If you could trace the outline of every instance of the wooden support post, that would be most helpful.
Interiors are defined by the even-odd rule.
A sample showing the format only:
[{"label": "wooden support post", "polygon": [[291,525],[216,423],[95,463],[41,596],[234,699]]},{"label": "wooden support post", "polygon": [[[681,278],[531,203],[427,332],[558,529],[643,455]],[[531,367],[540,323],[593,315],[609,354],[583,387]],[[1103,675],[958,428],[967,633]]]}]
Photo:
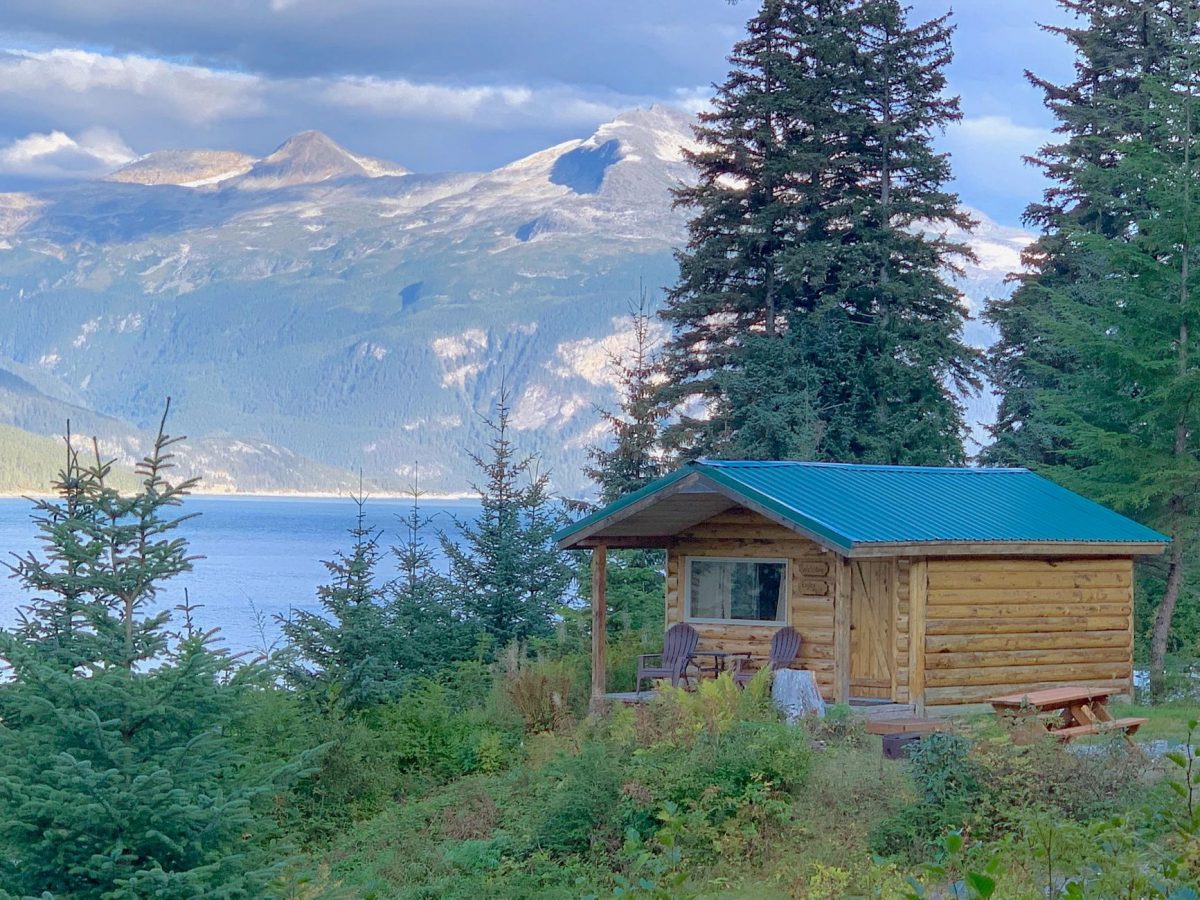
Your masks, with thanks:
[{"label": "wooden support post", "polygon": [[850,698],[851,638],[851,575],[849,559],[834,555],[834,698],[836,703],[848,703]]},{"label": "wooden support post", "polygon": [[928,566],[926,558],[913,558],[910,565],[909,637],[910,641],[909,664],[909,699],[918,717],[925,715],[925,662],[928,583]]},{"label": "wooden support post", "polygon": [[606,691],[606,586],[607,546],[602,544],[594,548],[592,554],[592,584],[591,597],[592,619],[592,664],[590,710],[593,714],[601,714],[604,709],[604,696]]},{"label": "wooden support post", "polygon": [[[1135,560],[1131,558],[1128,562],[1129,570],[1129,591],[1128,595],[1129,613],[1127,657],[1131,664],[1134,657],[1135,613],[1135,591],[1136,575]],[[1132,667],[1127,683],[1127,692],[1128,702],[1133,703],[1136,698]]]}]

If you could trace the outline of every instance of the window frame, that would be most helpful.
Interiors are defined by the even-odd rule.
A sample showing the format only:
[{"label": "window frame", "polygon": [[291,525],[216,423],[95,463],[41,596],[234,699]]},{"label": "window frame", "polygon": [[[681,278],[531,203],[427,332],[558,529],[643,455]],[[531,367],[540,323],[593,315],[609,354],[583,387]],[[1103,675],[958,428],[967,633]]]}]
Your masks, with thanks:
[{"label": "window frame", "polygon": [[[683,607],[684,621],[688,623],[718,625],[738,625],[784,627],[790,624],[790,562],[788,558],[735,556],[683,555]],[[783,565],[783,582],[780,601],[783,606],[784,618],[771,620],[730,618],[715,618],[692,616],[692,560],[712,562],[779,564]]]}]

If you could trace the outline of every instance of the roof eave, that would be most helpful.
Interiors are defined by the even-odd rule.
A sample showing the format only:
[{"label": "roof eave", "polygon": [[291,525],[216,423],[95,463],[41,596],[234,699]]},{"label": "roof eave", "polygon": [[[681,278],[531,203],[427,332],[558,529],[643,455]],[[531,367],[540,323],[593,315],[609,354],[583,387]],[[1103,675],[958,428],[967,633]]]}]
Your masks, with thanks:
[{"label": "roof eave", "polygon": [[1120,557],[1161,555],[1169,544],[1164,542],[1090,541],[956,541],[874,542],[856,542],[847,555],[852,558],[892,557],[905,555],[935,557],[989,556]]},{"label": "roof eave", "polygon": [[593,546],[595,542],[587,542],[588,538],[612,524],[630,516],[660,499],[672,495],[696,480],[696,473],[693,466],[689,464],[621,498],[557,532],[553,537],[558,550],[580,549]]}]

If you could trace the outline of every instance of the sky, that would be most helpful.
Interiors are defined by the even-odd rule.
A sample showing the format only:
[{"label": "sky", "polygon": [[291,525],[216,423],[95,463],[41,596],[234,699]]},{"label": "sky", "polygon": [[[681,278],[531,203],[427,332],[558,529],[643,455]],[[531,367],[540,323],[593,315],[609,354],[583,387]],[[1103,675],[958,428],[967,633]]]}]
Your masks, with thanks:
[{"label": "sky", "polygon": [[[20,189],[48,181],[96,176],[153,149],[203,147],[265,154],[296,132],[317,128],[355,152],[386,158],[419,172],[490,169],[569,138],[584,137],[622,110],[657,102],[699,110],[726,72],[726,56],[757,4],[719,0],[5,0],[0,27],[0,190]],[[1064,21],[1054,0],[958,0],[954,9],[957,32],[949,87],[962,98],[963,120],[937,139],[952,155],[957,187],[964,201],[1002,224],[1018,224],[1023,207],[1042,189],[1040,176],[1020,160],[1049,138],[1052,121],[1022,73],[1027,68],[1057,81],[1070,77],[1072,58],[1060,38],[1040,32],[1038,22]],[[912,0],[914,18],[946,13],[950,0]]]}]

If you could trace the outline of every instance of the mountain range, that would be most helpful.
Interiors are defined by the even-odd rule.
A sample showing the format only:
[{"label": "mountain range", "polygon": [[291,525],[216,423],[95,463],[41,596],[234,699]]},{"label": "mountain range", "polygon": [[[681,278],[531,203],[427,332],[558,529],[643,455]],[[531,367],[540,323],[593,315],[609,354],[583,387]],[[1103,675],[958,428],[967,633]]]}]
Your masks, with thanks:
[{"label": "mountain range", "polygon": [[[103,178],[0,196],[0,421],[41,442],[65,428],[99,436],[105,451],[129,461],[140,453],[168,395],[173,398],[171,427],[190,436],[179,458],[212,491],[339,491],[355,483],[359,470],[375,490],[402,490],[416,480],[430,492],[464,491],[474,476],[469,455],[485,437],[484,417],[502,389],[510,393],[517,443],[552,469],[557,488],[574,493],[586,487],[580,469],[588,446],[601,438],[596,407],[613,399],[608,357],[625,345],[631,304],[643,285],[653,299],[675,278],[674,250],[684,241],[687,211],[672,207],[670,188],[692,177],[682,149],[694,146],[690,119],[678,111],[656,106],[622,114],[587,137],[559,144],[489,172],[420,174],[392,162],[354,154],[319,132],[298,133],[263,159],[230,150],[166,150],[148,154]],[[1029,234],[982,219],[969,241],[978,255],[960,284],[972,309],[1003,290]],[[972,421],[990,418],[990,397],[970,400]],[[976,320],[967,335],[979,345],[991,337]]]}]

